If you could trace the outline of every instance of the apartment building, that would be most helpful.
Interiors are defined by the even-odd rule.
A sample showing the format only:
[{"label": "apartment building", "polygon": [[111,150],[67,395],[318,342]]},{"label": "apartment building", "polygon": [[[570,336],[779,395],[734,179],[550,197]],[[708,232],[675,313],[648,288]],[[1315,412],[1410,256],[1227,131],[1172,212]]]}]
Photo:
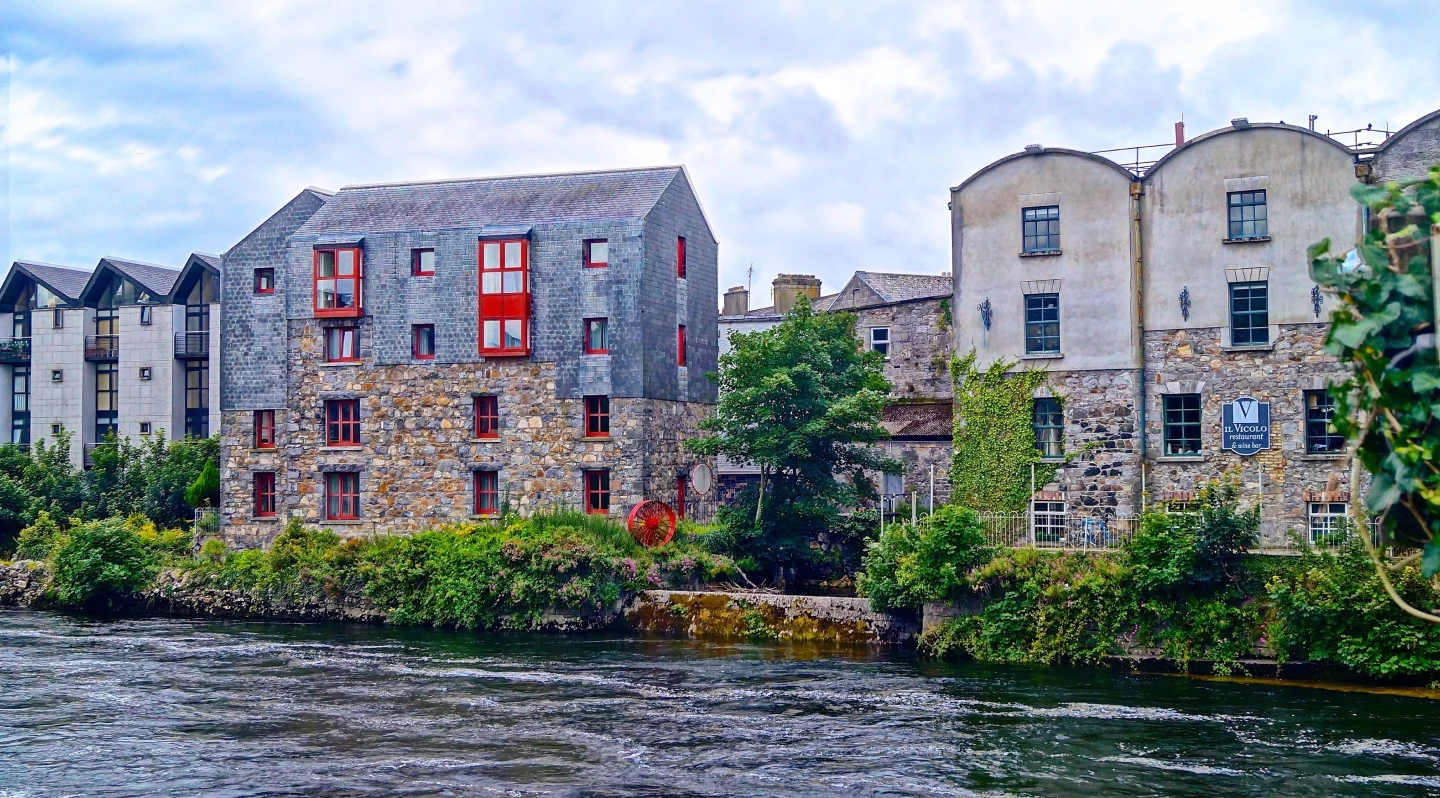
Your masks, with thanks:
[{"label": "apartment building", "polygon": [[[1045,459],[1059,466],[1056,483],[1036,492],[1035,511],[1086,516],[1133,515],[1148,501],[1191,499],[1199,483],[1227,472],[1239,473],[1248,497],[1262,508],[1262,531],[1268,541],[1282,542],[1289,531],[1322,533],[1343,516],[1350,491],[1342,441],[1327,428],[1332,404],[1324,389],[1343,375],[1343,366],[1322,350],[1330,303],[1310,278],[1306,247],[1326,237],[1344,248],[1360,234],[1364,216],[1348,192],[1358,175],[1399,160],[1440,160],[1432,123],[1399,132],[1380,147],[1352,147],[1310,128],[1237,119],[1229,126],[1185,141],[1177,125],[1177,145],[1152,164],[1126,167],[1095,153],[1034,145],[980,169],[951,191],[956,351],[976,350],[982,366],[1001,359],[1048,374],[1033,403],[1036,439]],[[1249,427],[1239,421],[1263,407],[1264,418]],[[1242,432],[1264,426],[1261,437],[1241,444]]]},{"label": "apartment building", "polygon": [[692,512],[703,499],[687,489],[689,470],[698,461],[681,447],[715,402],[715,386],[704,375],[716,368],[717,243],[684,168],[660,168],[344,187],[334,194],[308,188],[221,257],[221,294],[226,309],[221,387],[223,534],[235,545],[265,545],[288,517],[356,533],[407,531],[496,514],[505,505],[522,512],[565,506],[622,517],[642,499],[658,499]]},{"label": "apartment building", "polygon": [[212,374],[208,362],[218,357],[219,341],[209,335],[211,319],[219,319],[214,289],[218,271],[217,257],[195,252],[181,270],[116,258],[103,258],[91,271],[24,261],[15,262],[0,288],[0,328],[11,333],[0,348],[0,367],[9,395],[0,418],[13,444],[52,439],[63,429],[72,434],[71,457],[78,465],[87,463],[86,454],[109,433],[134,438],[164,431],[172,440],[188,435],[208,436],[218,425],[218,405],[209,399],[218,393],[218,374]]}]

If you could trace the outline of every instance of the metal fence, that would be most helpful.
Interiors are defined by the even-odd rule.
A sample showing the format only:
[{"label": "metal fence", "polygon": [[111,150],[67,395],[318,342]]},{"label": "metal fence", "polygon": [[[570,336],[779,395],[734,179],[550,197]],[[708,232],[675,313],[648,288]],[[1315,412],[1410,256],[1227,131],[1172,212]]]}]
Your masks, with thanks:
[{"label": "metal fence", "polygon": [[[1080,550],[1113,550],[1122,548],[1138,529],[1139,519],[1134,517],[1106,517],[1099,515],[1084,516],[1072,513],[1023,511],[1008,513],[981,513],[980,517],[988,544],[995,546]],[[1354,527],[1341,524],[1327,524],[1310,530],[1297,532],[1280,538],[1263,538],[1253,552],[1265,554],[1295,554],[1308,549],[1336,552],[1356,533]],[[1372,523],[1370,533],[1377,546],[1380,540],[1378,527]]]}]

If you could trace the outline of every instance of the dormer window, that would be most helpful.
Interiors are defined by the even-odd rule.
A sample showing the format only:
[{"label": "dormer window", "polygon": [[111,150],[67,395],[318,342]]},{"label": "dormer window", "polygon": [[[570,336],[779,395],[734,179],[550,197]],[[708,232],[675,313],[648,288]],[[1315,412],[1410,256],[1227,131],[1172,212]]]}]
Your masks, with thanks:
[{"label": "dormer window", "polygon": [[481,240],[480,245],[480,295],[479,300],[480,354],[488,356],[521,356],[530,354],[528,331],[530,314],[530,298],[528,272],[528,239],[509,240]]},{"label": "dormer window", "polygon": [[314,250],[314,310],[317,317],[359,317],[363,311],[363,274],[361,250],[357,247]]},{"label": "dormer window", "polygon": [[608,240],[588,240],[584,243],[585,255],[585,268],[603,268],[609,266],[608,251]]}]

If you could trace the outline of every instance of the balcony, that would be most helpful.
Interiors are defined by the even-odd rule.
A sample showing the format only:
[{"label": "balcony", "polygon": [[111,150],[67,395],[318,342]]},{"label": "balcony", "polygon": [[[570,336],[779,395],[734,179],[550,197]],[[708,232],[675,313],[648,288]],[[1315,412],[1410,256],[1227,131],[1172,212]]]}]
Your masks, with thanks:
[{"label": "balcony", "polygon": [[210,337],[209,331],[176,332],[174,342],[174,357],[178,359],[201,359],[208,358]]},{"label": "balcony", "polygon": [[29,338],[10,338],[8,339],[0,339],[0,363],[9,364],[27,364],[30,360],[30,350],[31,342]]},{"label": "balcony", "polygon": [[85,337],[85,360],[91,362],[113,362],[118,361],[119,351],[119,335],[95,335]]},{"label": "balcony", "polygon": [[105,444],[97,443],[83,443],[82,448],[83,457],[82,462],[84,468],[89,469],[94,466],[93,457],[93,452],[98,448]]}]

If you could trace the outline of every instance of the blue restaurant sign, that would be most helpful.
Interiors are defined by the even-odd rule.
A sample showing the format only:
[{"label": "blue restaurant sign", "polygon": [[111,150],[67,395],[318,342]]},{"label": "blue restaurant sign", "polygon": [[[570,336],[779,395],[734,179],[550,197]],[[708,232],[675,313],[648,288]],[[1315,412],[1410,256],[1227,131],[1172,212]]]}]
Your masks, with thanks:
[{"label": "blue restaurant sign", "polygon": [[1270,421],[1270,404],[1247,397],[1222,405],[1222,448],[1246,456],[1271,448]]}]

